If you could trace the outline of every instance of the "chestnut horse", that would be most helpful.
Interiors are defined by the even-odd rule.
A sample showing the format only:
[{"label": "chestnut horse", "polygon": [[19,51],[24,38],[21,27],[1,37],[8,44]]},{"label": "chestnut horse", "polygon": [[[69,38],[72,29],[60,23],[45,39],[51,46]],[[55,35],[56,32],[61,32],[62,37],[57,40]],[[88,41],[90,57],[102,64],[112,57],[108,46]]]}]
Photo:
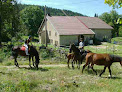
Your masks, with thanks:
[{"label": "chestnut horse", "polygon": [[[36,50],[37,49],[32,46],[29,46],[30,50],[29,48],[29,65],[32,69],[31,64],[31,59],[32,57],[33,65],[33,66],[37,68],[38,70],[39,59],[40,61],[38,51]],[[18,65],[17,59],[18,55],[25,56],[26,56],[26,55],[25,51],[21,49],[23,47],[16,46],[12,48],[12,55],[14,58],[14,62],[17,67],[19,67],[19,63]],[[35,62],[33,61],[33,57],[35,57]]]},{"label": "chestnut horse", "polygon": [[122,57],[114,55],[106,54],[100,54],[92,53],[88,53],[86,56],[86,63],[83,67],[82,72],[83,74],[83,71],[88,64],[91,64],[91,68],[96,74],[97,76],[97,72],[93,69],[94,64],[99,65],[103,65],[104,67],[103,71],[101,72],[99,76],[101,76],[105,71],[107,67],[108,67],[110,75],[111,78],[112,76],[110,66],[111,66],[113,62],[120,62],[120,63],[122,67]]},{"label": "chestnut horse", "polygon": [[[85,57],[87,53],[92,52],[88,50],[87,51],[83,50],[82,51],[81,53],[80,51],[73,43],[71,46],[70,44],[70,48],[69,51],[70,49],[69,53],[71,53],[66,57],[68,58],[68,62],[67,63],[69,68],[69,60],[72,59],[72,67],[74,70],[74,63],[76,60],[76,64],[78,60],[78,64],[77,68],[80,69],[80,64],[82,64],[82,62]],[[70,52],[74,51],[73,52],[73,53]]]},{"label": "chestnut horse", "polygon": [[[74,53],[70,53],[66,54],[66,56],[68,59],[67,63],[68,67],[69,68],[70,68],[69,65],[69,61],[74,58]],[[76,63],[77,65],[77,60]]]}]

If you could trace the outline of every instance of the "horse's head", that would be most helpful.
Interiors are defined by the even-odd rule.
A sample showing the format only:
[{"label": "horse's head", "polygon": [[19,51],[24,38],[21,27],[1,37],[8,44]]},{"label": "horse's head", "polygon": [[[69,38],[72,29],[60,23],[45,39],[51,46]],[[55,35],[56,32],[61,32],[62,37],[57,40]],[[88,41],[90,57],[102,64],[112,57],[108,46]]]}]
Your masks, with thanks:
[{"label": "horse's head", "polygon": [[72,44],[70,44],[70,46],[69,53],[70,53],[75,50],[76,47],[74,43]]}]

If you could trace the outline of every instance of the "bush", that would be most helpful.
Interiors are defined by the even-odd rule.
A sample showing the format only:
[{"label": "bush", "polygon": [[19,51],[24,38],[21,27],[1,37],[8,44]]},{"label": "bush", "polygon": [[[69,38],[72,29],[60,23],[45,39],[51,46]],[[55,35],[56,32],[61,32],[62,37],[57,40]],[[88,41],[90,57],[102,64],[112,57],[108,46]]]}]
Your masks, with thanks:
[{"label": "bush", "polygon": [[118,44],[120,44],[121,46],[122,42],[122,37],[116,37],[111,39],[111,43]]},{"label": "bush", "polygon": [[96,45],[101,45],[101,41],[99,39],[95,38],[93,38],[93,43]]},{"label": "bush", "polygon": [[41,57],[41,58],[46,59],[50,58],[55,57],[55,55],[54,51],[53,51],[50,49],[40,49]]}]

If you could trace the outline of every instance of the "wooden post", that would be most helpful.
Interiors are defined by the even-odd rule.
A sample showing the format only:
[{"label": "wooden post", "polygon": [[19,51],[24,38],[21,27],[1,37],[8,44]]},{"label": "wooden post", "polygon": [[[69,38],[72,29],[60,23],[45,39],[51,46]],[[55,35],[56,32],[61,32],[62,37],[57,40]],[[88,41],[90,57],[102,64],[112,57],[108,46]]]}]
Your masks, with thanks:
[{"label": "wooden post", "polygon": [[45,7],[45,44],[47,48],[47,23],[46,14],[47,16],[46,11],[46,4]]}]

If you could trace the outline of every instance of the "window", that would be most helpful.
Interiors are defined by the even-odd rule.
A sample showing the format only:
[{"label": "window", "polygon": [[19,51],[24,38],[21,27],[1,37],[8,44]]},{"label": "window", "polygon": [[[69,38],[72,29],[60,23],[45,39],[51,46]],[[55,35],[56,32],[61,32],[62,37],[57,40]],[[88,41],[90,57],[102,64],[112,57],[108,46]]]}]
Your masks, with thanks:
[{"label": "window", "polygon": [[51,39],[50,38],[50,43],[53,44],[53,40]]},{"label": "window", "polygon": [[51,31],[49,31],[49,36],[51,36]]},{"label": "window", "polygon": [[58,41],[55,41],[55,45],[58,46]]},{"label": "window", "polygon": [[57,37],[57,32],[55,32],[55,36]]}]

